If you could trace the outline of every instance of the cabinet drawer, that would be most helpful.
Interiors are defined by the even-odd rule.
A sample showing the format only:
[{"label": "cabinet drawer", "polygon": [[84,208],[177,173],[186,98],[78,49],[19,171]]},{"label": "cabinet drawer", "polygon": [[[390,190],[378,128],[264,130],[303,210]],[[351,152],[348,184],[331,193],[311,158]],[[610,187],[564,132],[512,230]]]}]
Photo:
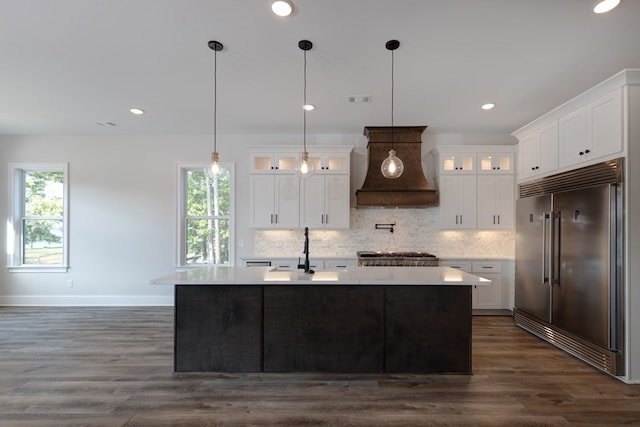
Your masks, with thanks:
[{"label": "cabinet drawer", "polygon": [[500,273],[502,265],[501,261],[472,261],[472,268],[471,272],[475,274],[482,273]]},{"label": "cabinet drawer", "polygon": [[472,269],[472,265],[471,261],[457,260],[439,260],[439,265],[442,266],[446,266],[464,271],[465,272],[471,273]]}]

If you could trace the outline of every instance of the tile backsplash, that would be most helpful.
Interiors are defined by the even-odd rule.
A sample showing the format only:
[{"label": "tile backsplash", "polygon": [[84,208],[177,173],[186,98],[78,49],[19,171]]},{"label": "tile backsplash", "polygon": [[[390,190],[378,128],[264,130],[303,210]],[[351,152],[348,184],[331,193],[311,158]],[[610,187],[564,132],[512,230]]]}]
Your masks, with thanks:
[{"label": "tile backsplash", "polygon": [[[425,251],[436,255],[441,258],[494,258],[513,259],[515,255],[515,230],[490,231],[482,230],[442,230],[438,228],[439,207],[425,209],[350,209],[351,228],[346,230],[332,230],[310,229],[310,252],[313,257],[354,257],[358,250],[402,251]],[[254,257],[298,257],[302,254],[304,238],[302,230],[254,230]],[[394,232],[375,228],[375,224],[388,224],[395,223]]]}]

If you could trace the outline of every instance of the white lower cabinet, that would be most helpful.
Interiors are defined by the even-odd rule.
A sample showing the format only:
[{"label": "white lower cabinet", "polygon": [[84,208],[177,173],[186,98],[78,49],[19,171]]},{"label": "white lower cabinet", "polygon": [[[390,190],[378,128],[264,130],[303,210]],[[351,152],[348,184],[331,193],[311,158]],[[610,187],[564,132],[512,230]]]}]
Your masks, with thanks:
[{"label": "white lower cabinet", "polygon": [[452,267],[488,279],[492,281],[491,285],[474,286],[472,293],[472,309],[501,309],[505,308],[503,304],[502,275],[502,262],[498,260],[484,261],[462,260],[440,260],[439,265]]},{"label": "white lower cabinet", "polygon": [[472,307],[478,309],[499,309],[503,308],[502,301],[502,274],[501,261],[472,261],[472,269],[471,273],[483,277],[492,281],[491,285],[476,286],[474,287]]}]

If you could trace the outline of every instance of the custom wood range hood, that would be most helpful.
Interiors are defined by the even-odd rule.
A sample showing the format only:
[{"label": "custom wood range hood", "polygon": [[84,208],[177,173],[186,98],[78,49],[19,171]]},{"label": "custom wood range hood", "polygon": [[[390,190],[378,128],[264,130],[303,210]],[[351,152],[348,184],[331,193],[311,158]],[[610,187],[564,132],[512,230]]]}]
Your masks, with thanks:
[{"label": "custom wood range hood", "polygon": [[404,162],[404,172],[400,177],[391,179],[383,177],[381,170],[381,164],[388,155],[391,145],[392,127],[376,127],[366,126],[363,133],[368,139],[368,145],[369,157],[366,177],[361,189],[356,191],[357,203],[356,208],[377,207],[419,208],[438,205],[438,191],[430,187],[422,170],[421,153],[422,135],[427,126],[407,126],[393,127],[393,145],[398,157]]}]

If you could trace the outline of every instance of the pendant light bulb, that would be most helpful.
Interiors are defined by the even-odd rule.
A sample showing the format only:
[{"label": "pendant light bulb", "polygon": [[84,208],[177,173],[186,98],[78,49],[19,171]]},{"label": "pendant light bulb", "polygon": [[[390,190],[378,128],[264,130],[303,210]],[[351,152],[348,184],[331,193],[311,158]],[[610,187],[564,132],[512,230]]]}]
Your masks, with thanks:
[{"label": "pendant light bulb", "polygon": [[381,172],[385,178],[397,178],[401,176],[404,170],[404,165],[401,159],[396,156],[396,151],[392,149],[389,152],[389,156],[384,160],[381,166]]},{"label": "pendant light bulb", "polygon": [[309,160],[309,155],[307,151],[303,151],[301,154],[296,166],[296,173],[301,177],[309,177],[313,175],[315,171],[315,168],[313,162]]},{"label": "pendant light bulb", "polygon": [[212,156],[210,168],[210,172],[213,177],[217,177],[218,176],[220,172],[219,159],[219,153],[217,152],[212,152]]}]

